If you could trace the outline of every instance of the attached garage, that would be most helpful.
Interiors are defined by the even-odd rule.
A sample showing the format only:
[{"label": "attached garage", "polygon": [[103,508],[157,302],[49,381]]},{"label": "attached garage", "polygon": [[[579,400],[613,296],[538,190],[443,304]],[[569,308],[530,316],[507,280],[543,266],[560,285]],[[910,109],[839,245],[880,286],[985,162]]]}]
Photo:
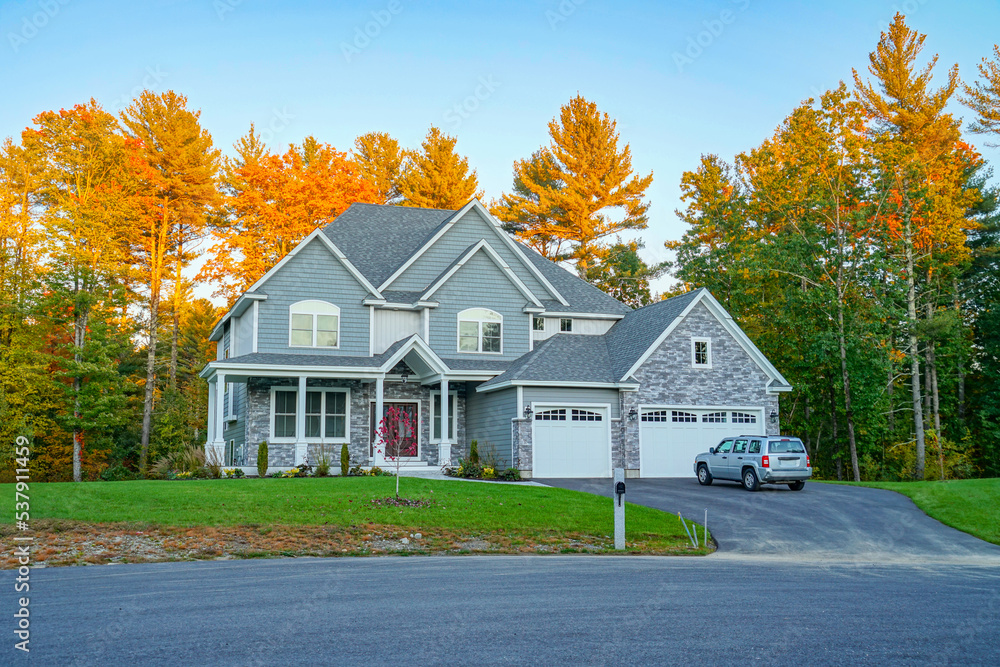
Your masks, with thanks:
[{"label": "attached garage", "polygon": [[535,410],[532,425],[533,458],[532,475],[539,478],[572,478],[611,477],[611,452],[609,415],[606,407],[543,406]]},{"label": "attached garage", "polygon": [[693,462],[696,456],[714,446],[727,436],[764,434],[764,410],[760,408],[716,408],[706,409],[659,407],[646,407],[641,410],[640,433],[640,476],[645,477],[694,477]]}]

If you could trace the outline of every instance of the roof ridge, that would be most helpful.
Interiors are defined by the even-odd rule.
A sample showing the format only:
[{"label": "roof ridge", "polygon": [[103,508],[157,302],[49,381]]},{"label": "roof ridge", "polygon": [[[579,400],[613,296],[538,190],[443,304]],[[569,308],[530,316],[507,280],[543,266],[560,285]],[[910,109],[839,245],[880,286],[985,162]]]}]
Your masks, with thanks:
[{"label": "roof ridge", "polygon": [[690,296],[700,291],[708,289],[703,286],[689,291],[650,303],[635,309],[631,312],[637,312],[656,306],[667,303],[676,299]]}]

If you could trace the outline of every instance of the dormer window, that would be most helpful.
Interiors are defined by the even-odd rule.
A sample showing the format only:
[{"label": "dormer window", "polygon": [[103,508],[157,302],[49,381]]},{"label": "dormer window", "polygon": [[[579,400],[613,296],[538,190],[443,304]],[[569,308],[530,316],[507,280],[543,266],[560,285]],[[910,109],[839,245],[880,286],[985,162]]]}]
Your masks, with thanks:
[{"label": "dormer window", "polygon": [[339,319],[340,311],[339,307],[327,302],[315,300],[299,301],[290,307],[289,324],[289,347],[306,347],[335,349],[339,347]]},{"label": "dormer window", "polygon": [[711,339],[707,338],[692,338],[692,366],[698,368],[712,368],[711,343]]},{"label": "dormer window", "polygon": [[458,315],[458,351],[469,353],[491,353],[498,354],[502,353],[502,316],[494,311],[481,308],[474,308],[461,311]]},{"label": "dormer window", "polygon": [[560,332],[569,333],[573,332],[573,320],[570,318],[560,318]]}]

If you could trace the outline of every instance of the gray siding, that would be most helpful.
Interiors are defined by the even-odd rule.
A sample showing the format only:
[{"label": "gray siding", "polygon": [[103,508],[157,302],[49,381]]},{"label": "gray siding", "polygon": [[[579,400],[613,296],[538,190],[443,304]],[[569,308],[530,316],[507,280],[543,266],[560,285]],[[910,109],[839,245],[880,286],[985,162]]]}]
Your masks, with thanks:
[{"label": "gray siding", "polygon": [[252,353],[253,315],[252,307],[244,311],[241,317],[233,319],[233,328],[235,331],[234,346],[230,356],[238,356]]},{"label": "gray siding", "polygon": [[[446,358],[514,359],[529,351],[529,333],[527,316],[522,310],[527,300],[509,281],[503,271],[488,257],[482,253],[477,253],[437,292],[436,298],[441,305],[431,310],[429,323],[430,345],[439,356]],[[457,349],[458,313],[468,308],[488,308],[501,314],[504,318],[502,330],[502,355],[459,353]]]},{"label": "gray siding", "polygon": [[585,388],[540,387],[523,387],[522,392],[524,404],[528,405],[533,402],[541,402],[555,404],[593,403],[598,404],[611,404],[611,418],[618,418],[620,414],[620,405],[618,389]]},{"label": "gray siding", "polygon": [[488,444],[493,446],[504,467],[512,466],[512,419],[517,416],[517,398],[515,388],[482,394],[475,391],[475,387],[481,383],[467,383],[465,416],[466,422],[466,436],[469,442],[474,439],[478,441],[480,453],[484,451],[484,447]]},{"label": "gray siding", "polygon": [[484,239],[508,264],[524,284],[541,300],[554,298],[543,286],[506,243],[497,236],[491,225],[474,210],[471,210],[460,220],[401,275],[394,281],[388,289],[397,290],[422,290],[430,286],[433,281],[440,276],[441,272],[464,253],[470,246]]},{"label": "gray siding", "polygon": [[[311,242],[261,286],[256,292],[266,294],[268,298],[259,305],[259,328],[258,351],[263,353],[272,352],[365,356],[369,355],[369,311],[362,303],[368,293],[318,239]],[[340,348],[335,350],[308,348],[292,348],[288,347],[289,331],[289,306],[297,301],[315,299],[330,302],[340,307]]]},{"label": "gray siding", "polygon": [[246,440],[246,415],[247,395],[246,384],[240,383],[233,383],[232,386],[234,396],[233,401],[234,413],[237,417],[237,421],[228,423],[224,429],[223,433],[224,441],[228,444],[229,440],[234,440],[237,448],[243,446]]}]

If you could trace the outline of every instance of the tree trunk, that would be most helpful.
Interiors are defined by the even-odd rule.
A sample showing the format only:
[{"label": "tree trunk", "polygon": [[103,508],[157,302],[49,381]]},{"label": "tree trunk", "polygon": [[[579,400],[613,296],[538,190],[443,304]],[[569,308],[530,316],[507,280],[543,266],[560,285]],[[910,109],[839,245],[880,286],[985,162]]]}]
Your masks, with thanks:
[{"label": "tree trunk", "polygon": [[[958,382],[957,381],[958,401],[957,412],[960,425],[964,426],[965,420],[965,374],[964,367],[965,359],[964,350],[960,347],[957,366]],[[961,321],[961,302],[959,296],[959,287],[957,278],[953,280],[954,302],[954,308],[959,317],[959,321]]]},{"label": "tree trunk", "polygon": [[176,388],[177,384],[178,350],[179,326],[179,313],[181,300],[182,278],[181,274],[183,251],[183,246],[179,240],[177,253],[173,301],[172,326],[171,353],[169,371],[171,388]]},{"label": "tree trunk", "polygon": [[[153,399],[155,380],[155,365],[157,338],[157,328],[159,300],[158,291],[154,291],[150,300],[150,329],[147,354],[146,384],[145,388],[141,437],[140,474],[145,476],[147,469],[150,432],[151,428],[151,418],[153,407]],[[220,395],[216,400],[222,400]]]},{"label": "tree trunk", "polygon": [[850,379],[846,359],[846,341],[844,317],[844,297],[842,289],[842,267],[838,267],[837,287],[838,335],[839,351],[845,407],[845,415],[847,422],[849,449],[853,475],[855,483],[861,481],[858,459],[851,398]]},{"label": "tree trunk", "polygon": [[[74,417],[73,440],[73,482],[82,482],[82,461],[83,433],[79,423],[81,418],[81,410],[80,397],[82,389],[83,378],[78,375],[73,378],[72,384],[74,393]],[[86,342],[86,334],[88,322],[88,313],[85,307],[81,309],[79,280],[75,280],[75,288],[77,297],[74,309],[74,360],[76,368],[79,372],[82,361],[82,351]]]},{"label": "tree trunk", "polygon": [[938,378],[936,364],[936,353],[933,342],[929,342],[930,354],[931,386],[933,417],[935,436],[938,448],[940,471],[940,477],[943,482],[945,476],[945,472],[941,426],[939,394],[938,389]]},{"label": "tree trunk", "polygon": [[888,417],[890,434],[894,434],[896,429],[895,407],[894,400],[894,365],[892,359],[892,353],[895,345],[894,336],[890,336],[889,347],[889,353],[887,361],[888,374],[887,379],[887,393],[889,405],[889,410]]},{"label": "tree trunk", "polygon": [[912,224],[909,213],[906,218],[904,246],[905,250],[907,291],[907,318],[909,326],[908,339],[911,370],[911,397],[916,446],[916,466],[914,474],[915,478],[921,481],[924,477],[925,467],[925,443],[923,407],[921,401],[920,368],[919,350],[916,329],[917,320],[912,229]]}]

